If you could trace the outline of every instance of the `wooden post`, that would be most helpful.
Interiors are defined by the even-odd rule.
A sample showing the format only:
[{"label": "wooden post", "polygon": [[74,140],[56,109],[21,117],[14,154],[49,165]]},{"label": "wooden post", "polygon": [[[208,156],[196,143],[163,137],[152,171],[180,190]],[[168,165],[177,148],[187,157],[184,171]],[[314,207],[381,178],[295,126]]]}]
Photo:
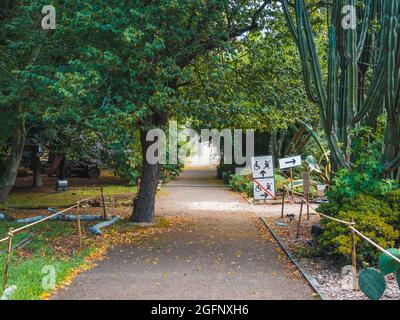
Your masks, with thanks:
[{"label": "wooden post", "polygon": [[284,217],[284,213],[285,201],[285,187],[283,187],[282,203],[281,215],[281,219],[285,218]]},{"label": "wooden post", "polygon": [[306,166],[304,166],[303,169],[303,193],[306,198],[307,212],[307,220],[311,219],[310,218],[310,210],[309,203],[310,185],[310,177]]},{"label": "wooden post", "polygon": [[290,168],[290,178],[291,194],[291,199],[292,203],[294,202],[293,185],[293,170],[294,169]]},{"label": "wooden post", "polygon": [[296,239],[300,238],[299,237],[301,223],[303,208],[304,200],[305,199],[301,198],[302,202],[301,200],[301,206],[299,216],[297,231],[297,234]]},{"label": "wooden post", "polygon": [[105,201],[103,187],[101,187],[101,196],[103,208],[103,217],[106,221],[107,217],[107,213]]},{"label": "wooden post", "polygon": [[14,228],[10,227],[8,235],[9,235],[8,242],[7,254],[5,270],[4,275],[4,290],[7,289],[8,280],[8,276],[11,260],[12,247],[13,229]]},{"label": "wooden post", "polygon": [[[359,290],[358,283],[357,269],[356,252],[356,248],[355,233],[353,229],[351,229],[351,233],[352,251],[352,264],[353,282],[353,287],[354,291],[358,291]],[[352,222],[354,222],[354,218],[352,218]]]},{"label": "wooden post", "polygon": [[80,207],[80,200],[78,200],[77,205],[77,224],[79,240],[79,245],[81,248],[82,244],[82,237],[81,224]]}]

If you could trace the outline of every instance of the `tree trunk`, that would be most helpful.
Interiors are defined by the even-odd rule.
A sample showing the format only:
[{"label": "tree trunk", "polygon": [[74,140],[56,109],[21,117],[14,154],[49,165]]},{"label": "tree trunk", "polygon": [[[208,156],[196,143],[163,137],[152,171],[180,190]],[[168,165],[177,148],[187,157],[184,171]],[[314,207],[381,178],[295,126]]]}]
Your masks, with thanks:
[{"label": "tree trunk", "polygon": [[11,135],[10,140],[10,155],[9,155],[5,170],[0,175],[0,202],[4,202],[8,196],[11,190],[14,185],[17,175],[17,171],[20,164],[25,144],[25,140],[26,136],[25,131],[25,124],[23,119],[19,119],[14,128]]},{"label": "tree trunk", "polygon": [[154,164],[156,165],[149,164],[146,158],[147,149],[154,143],[146,141],[147,131],[140,129],[140,135],[143,159],[142,164],[142,171],[140,187],[139,192],[137,196],[134,201],[134,205],[133,214],[130,221],[139,222],[153,222],[155,214],[155,198],[157,189],[159,182],[160,173],[162,165],[160,164]]},{"label": "tree trunk", "polygon": [[32,150],[32,159],[33,179],[33,187],[35,188],[39,188],[43,187],[42,176],[41,177],[42,169],[39,155],[38,153],[39,149],[36,145]]}]

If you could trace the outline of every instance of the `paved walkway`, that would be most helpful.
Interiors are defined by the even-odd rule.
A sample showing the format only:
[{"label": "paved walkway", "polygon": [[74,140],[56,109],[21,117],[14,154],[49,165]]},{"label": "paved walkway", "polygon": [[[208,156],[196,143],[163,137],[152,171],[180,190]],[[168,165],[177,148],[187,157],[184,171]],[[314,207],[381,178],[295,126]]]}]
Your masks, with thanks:
[{"label": "paved walkway", "polygon": [[[312,299],[313,292],[287,260],[267,234],[263,234],[254,207],[264,207],[249,205],[239,194],[231,192],[216,179],[214,168],[188,168],[181,177],[164,188],[157,199],[157,215],[186,216],[188,220],[184,228],[167,232],[148,238],[135,246],[115,248],[109,251],[107,259],[98,263],[96,267],[77,276],[70,286],[58,292],[52,299],[216,299]],[[279,206],[275,209],[279,212]]]}]

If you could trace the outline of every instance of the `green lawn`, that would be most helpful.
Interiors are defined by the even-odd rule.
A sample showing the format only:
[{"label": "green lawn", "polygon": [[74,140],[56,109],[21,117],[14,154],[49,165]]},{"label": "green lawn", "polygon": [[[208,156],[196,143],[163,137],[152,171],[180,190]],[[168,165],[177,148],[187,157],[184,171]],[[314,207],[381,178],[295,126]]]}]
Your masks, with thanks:
[{"label": "green lawn", "polygon": [[[79,249],[75,242],[75,246],[65,251],[60,244],[53,245],[53,241],[57,239],[65,239],[67,244],[69,239],[76,235],[76,224],[69,222],[57,222],[53,223],[46,223],[42,225],[33,227],[29,231],[35,233],[35,238],[22,249],[13,252],[9,274],[8,286],[16,285],[17,289],[10,298],[13,299],[24,300],[39,299],[42,294],[52,289],[41,286],[44,280],[49,273],[48,268],[54,268],[55,272],[55,283],[58,284],[66,277],[71,270],[77,268],[83,264],[85,259],[94,249],[94,244],[90,245],[86,245],[83,249]],[[3,277],[6,260],[5,250],[7,245],[4,243],[0,245],[0,250],[3,251],[0,257],[0,271],[1,279],[0,292],[3,292]],[[3,238],[7,233],[10,226],[17,227],[17,225],[4,222],[0,222],[0,237]],[[22,239],[29,235],[26,233],[16,235],[13,239],[13,245],[17,244]]]},{"label": "green lawn", "polygon": [[[65,192],[42,193],[38,192],[20,192],[12,193],[4,204],[0,204],[0,207],[4,208],[27,209],[45,209],[51,207],[59,208],[72,206],[80,199],[86,198],[97,195],[100,195],[100,187],[84,187],[82,188],[70,189]],[[136,187],[116,185],[113,185],[104,187],[104,193],[107,198],[118,194],[133,193],[137,191]]]},{"label": "green lawn", "polygon": [[[141,232],[151,232],[155,228],[166,228],[170,226],[169,220],[164,217],[156,217],[156,225],[149,228],[142,228],[127,222],[121,221],[104,230],[104,236],[95,236],[90,234],[87,229],[95,223],[82,223],[82,229],[84,233],[83,247],[79,249],[76,225],[74,222],[45,222],[28,230],[36,236],[23,248],[13,251],[9,273],[8,286],[16,285],[17,289],[9,299],[16,300],[36,300],[42,298],[52,292],[52,288],[43,287],[43,282],[48,284],[49,269],[53,269],[55,273],[55,283],[56,287],[66,280],[71,278],[72,270],[81,270],[88,266],[87,259],[90,255],[92,261],[101,255],[110,246],[133,243],[140,237]],[[6,260],[6,243],[1,243],[0,248],[1,253],[0,258],[0,297],[3,291],[3,277]],[[5,237],[10,227],[16,228],[22,225],[2,221],[0,225],[0,239]],[[28,232],[13,236],[13,246],[28,236]]]}]

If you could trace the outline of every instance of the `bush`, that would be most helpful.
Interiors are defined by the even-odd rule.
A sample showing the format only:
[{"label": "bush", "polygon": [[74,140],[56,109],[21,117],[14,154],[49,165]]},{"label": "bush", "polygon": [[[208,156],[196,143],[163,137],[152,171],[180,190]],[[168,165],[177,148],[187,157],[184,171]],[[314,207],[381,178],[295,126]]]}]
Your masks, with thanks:
[{"label": "bush", "polygon": [[389,192],[385,194],[383,198],[384,198],[391,208],[396,211],[400,211],[400,189],[398,189]]},{"label": "bush", "polygon": [[[398,212],[392,210],[390,206],[382,200],[366,195],[361,195],[351,200],[346,198],[341,205],[334,203],[330,203],[321,205],[318,211],[345,221],[350,221],[354,220],[357,229],[382,247],[386,248],[390,248],[398,245],[399,239],[399,230],[394,227],[394,221],[398,220]],[[317,240],[322,250],[326,253],[332,254],[342,258],[345,262],[350,262],[351,248],[351,235],[347,226],[322,217],[321,222],[324,228],[324,232],[319,236]],[[380,253],[372,245],[356,236],[357,252],[358,260],[372,263],[376,263]]]},{"label": "bush", "polygon": [[184,165],[182,164],[167,164],[163,165],[160,175],[160,179],[165,183],[169,182],[169,181],[177,178],[181,173],[183,169]]},{"label": "bush", "polygon": [[396,190],[394,190],[387,193],[383,198],[386,203],[390,206],[394,213],[391,221],[391,225],[397,230],[400,230],[400,189]]},{"label": "bush", "polygon": [[253,184],[252,179],[242,175],[231,175],[229,180],[229,184],[232,190],[236,192],[243,192],[249,197],[253,197]]}]

